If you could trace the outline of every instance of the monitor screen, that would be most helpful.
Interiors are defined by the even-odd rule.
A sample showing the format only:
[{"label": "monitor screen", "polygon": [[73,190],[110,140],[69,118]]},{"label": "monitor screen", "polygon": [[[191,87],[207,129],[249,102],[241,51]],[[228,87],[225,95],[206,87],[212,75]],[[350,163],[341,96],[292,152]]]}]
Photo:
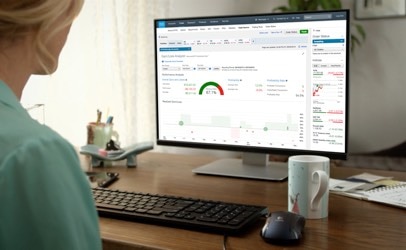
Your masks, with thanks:
[{"label": "monitor screen", "polygon": [[[279,166],[280,173],[274,173],[279,168],[269,165],[267,154],[297,155],[302,154],[323,155],[335,159],[345,159],[347,154],[348,112],[349,10],[338,10],[334,11],[324,11],[182,18],[154,19],[155,35],[157,133],[157,145],[165,145],[239,151],[244,152],[242,160],[228,159],[196,169],[195,173],[227,175],[238,177],[266,179],[282,179],[274,175],[288,176],[286,166]],[[247,170],[250,165],[264,165],[264,167]]]}]

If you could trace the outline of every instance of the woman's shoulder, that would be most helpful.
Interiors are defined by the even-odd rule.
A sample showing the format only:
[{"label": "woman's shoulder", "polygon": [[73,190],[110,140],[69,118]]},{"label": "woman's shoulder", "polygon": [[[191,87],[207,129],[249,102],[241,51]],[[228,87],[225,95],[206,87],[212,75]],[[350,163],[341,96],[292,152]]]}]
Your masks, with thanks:
[{"label": "woman's shoulder", "polygon": [[30,154],[36,152],[37,155],[42,154],[42,155],[46,154],[53,155],[61,151],[66,155],[75,155],[75,150],[71,144],[54,130],[47,126],[39,123],[29,117],[24,119],[20,117],[17,119],[11,119],[2,123],[0,131],[0,146],[2,150],[0,153],[0,160],[7,155],[12,154],[17,154],[21,156],[24,154]]}]

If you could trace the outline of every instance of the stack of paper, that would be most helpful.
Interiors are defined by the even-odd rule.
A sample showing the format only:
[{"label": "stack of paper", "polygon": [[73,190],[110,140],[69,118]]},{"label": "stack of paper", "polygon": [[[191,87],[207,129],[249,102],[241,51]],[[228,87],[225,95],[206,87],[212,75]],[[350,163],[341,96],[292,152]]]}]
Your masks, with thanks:
[{"label": "stack of paper", "polygon": [[363,174],[352,176],[344,180],[341,180],[330,178],[329,188],[331,193],[333,193],[341,195],[359,199],[377,202],[400,207],[406,208],[406,182],[396,181],[389,177],[380,176],[367,173],[363,173]]}]

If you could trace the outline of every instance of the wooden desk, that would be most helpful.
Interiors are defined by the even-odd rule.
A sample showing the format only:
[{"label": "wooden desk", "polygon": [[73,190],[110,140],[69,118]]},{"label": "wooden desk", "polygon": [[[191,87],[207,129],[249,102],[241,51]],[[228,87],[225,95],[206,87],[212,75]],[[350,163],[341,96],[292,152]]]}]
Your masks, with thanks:
[{"label": "wooden desk", "polygon": [[[216,159],[211,157],[164,154],[148,152],[141,154],[138,158],[138,167],[134,169],[129,169],[125,167],[112,167],[98,170],[107,170],[120,172],[120,180],[110,187],[124,190],[197,197],[205,199],[220,200],[231,202],[259,204],[268,206],[270,211],[287,210],[287,182],[272,182],[196,175],[191,172],[192,169]],[[406,215],[405,210],[388,206],[341,196],[330,194],[329,205],[329,218],[323,219],[306,221],[304,237],[300,245],[288,248],[311,249],[399,249],[406,246]],[[223,236],[219,235],[153,225],[130,222],[106,218],[100,218],[101,235],[103,239],[104,249],[222,249]],[[284,248],[265,243],[258,234],[265,221],[261,221],[244,235],[237,237],[229,237],[227,243],[228,249],[232,250],[241,249],[280,249]],[[334,178],[341,178],[360,173],[365,170],[332,167],[330,175]],[[370,170],[367,172],[388,176],[393,176],[399,180],[406,180],[406,172],[394,172]]]}]

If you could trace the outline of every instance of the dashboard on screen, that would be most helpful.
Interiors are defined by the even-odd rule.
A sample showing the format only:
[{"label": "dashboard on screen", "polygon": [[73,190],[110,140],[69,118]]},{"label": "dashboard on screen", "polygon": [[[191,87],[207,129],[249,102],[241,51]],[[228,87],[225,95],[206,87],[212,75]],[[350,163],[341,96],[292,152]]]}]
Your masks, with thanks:
[{"label": "dashboard on screen", "polygon": [[232,150],[257,153],[298,154],[315,154],[328,156],[334,158],[345,158],[347,153],[348,99],[349,10],[259,14],[252,15],[159,19],[155,20],[156,92],[157,122],[157,144],[163,145]]}]

